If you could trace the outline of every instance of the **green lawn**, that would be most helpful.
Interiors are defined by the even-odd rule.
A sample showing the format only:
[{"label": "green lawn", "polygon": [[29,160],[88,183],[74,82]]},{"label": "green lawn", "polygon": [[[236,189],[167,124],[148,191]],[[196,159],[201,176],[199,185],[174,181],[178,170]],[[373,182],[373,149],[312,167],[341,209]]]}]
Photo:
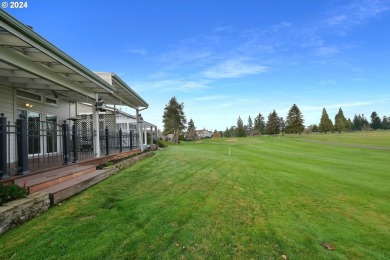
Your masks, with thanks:
[{"label": "green lawn", "polygon": [[[371,133],[312,135],[291,136],[209,140],[202,142],[183,143],[160,151],[153,157],[144,160],[65,202],[20,227],[0,236],[0,258],[27,259],[113,259],[136,258],[195,259],[211,258],[216,259],[281,259],[282,254],[291,259],[390,259],[390,151],[339,144],[343,143],[371,146],[390,147],[390,132],[380,131]],[[327,250],[322,243],[330,243],[336,250]]]}]

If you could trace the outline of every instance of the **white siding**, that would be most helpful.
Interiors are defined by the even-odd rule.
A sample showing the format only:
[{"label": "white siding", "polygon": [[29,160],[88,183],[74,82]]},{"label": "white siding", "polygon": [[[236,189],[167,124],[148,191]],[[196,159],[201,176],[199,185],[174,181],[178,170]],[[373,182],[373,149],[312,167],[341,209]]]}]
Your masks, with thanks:
[{"label": "white siding", "polygon": [[0,84],[0,113],[4,113],[4,115],[7,119],[9,121],[13,122],[14,120],[14,108],[13,110],[14,104],[14,98],[13,89],[9,87],[4,86]]}]

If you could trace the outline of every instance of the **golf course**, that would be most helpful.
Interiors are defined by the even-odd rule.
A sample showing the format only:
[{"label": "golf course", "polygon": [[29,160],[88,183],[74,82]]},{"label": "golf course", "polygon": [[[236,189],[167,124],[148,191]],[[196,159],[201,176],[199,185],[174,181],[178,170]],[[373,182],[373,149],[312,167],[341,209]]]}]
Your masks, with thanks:
[{"label": "golf course", "polygon": [[18,227],[0,236],[0,259],[266,259],[390,259],[390,131],[369,131],[367,132],[264,136],[258,137],[208,139],[182,143],[156,151],[155,155],[140,162],[50,209],[45,213]]}]

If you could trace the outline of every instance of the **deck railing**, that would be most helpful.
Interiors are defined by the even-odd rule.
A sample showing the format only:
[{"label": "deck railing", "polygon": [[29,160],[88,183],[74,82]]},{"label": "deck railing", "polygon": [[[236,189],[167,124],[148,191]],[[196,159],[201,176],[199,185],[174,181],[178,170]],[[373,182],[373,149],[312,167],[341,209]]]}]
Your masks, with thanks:
[{"label": "deck railing", "polygon": [[[29,122],[25,119],[17,119],[13,126],[1,113],[0,122],[0,178],[4,179],[14,175],[23,175],[43,167],[49,167],[53,165],[68,164],[93,158],[96,156],[94,149],[94,141],[97,137],[97,132],[92,129],[78,129],[77,124],[73,124],[71,129],[66,121],[61,125],[54,122],[40,121]],[[138,135],[132,132],[112,131],[107,128],[99,133],[100,150],[101,155],[107,155],[117,153],[128,150],[139,148],[138,139]]]}]

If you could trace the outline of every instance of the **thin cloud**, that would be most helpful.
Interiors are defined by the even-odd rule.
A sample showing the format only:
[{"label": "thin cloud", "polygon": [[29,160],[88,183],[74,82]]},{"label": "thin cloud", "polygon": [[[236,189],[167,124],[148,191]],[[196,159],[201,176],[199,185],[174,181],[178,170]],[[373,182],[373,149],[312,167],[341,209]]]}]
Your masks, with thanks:
[{"label": "thin cloud", "polygon": [[177,91],[188,92],[192,92],[206,89],[209,87],[207,85],[208,81],[196,81],[176,79],[171,79],[167,80],[159,80],[148,82],[141,82],[137,84],[136,90],[141,92],[144,91],[153,89],[158,90],[161,92]]},{"label": "thin cloud", "polygon": [[356,107],[372,105],[372,103],[370,102],[346,102],[348,103],[343,103],[331,104],[320,106],[303,106],[300,108],[304,111],[322,110],[325,107],[327,109],[341,108],[352,107]]},{"label": "thin cloud", "polygon": [[335,27],[346,30],[363,23],[370,19],[390,10],[390,1],[386,0],[364,0],[362,1],[354,1],[351,3],[334,12],[329,18],[325,20],[325,24],[331,27]]},{"label": "thin cloud", "polygon": [[256,74],[264,73],[268,71],[267,67],[255,64],[245,62],[245,60],[241,59],[231,59],[211,67],[202,72],[202,75],[207,78],[213,79],[232,78],[238,78],[249,75]]},{"label": "thin cloud", "polygon": [[192,100],[201,101],[207,101],[218,100],[222,100],[228,98],[228,96],[218,95],[214,95],[212,96],[207,96],[195,98]]}]

